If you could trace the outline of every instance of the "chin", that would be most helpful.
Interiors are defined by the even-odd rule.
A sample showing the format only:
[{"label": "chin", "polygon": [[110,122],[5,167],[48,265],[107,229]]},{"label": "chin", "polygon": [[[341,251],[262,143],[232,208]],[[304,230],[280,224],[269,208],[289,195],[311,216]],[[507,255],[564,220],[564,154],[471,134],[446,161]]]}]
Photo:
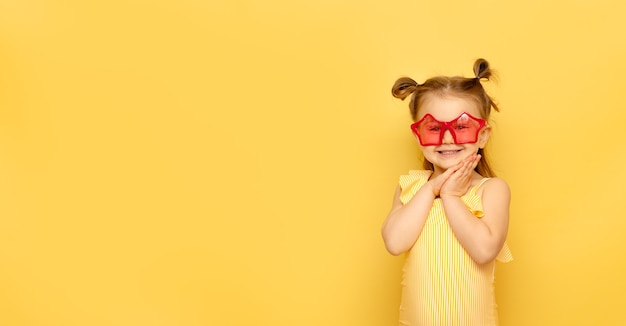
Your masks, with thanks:
[{"label": "chin", "polygon": [[455,166],[459,162],[453,162],[455,163],[450,163],[435,165],[436,166],[437,166],[443,170],[444,171]]},{"label": "chin", "polygon": [[469,155],[460,151],[458,154],[447,156],[440,155],[435,153],[434,155],[430,155],[425,158],[434,165],[447,168],[451,167],[457,164],[467,157]]}]

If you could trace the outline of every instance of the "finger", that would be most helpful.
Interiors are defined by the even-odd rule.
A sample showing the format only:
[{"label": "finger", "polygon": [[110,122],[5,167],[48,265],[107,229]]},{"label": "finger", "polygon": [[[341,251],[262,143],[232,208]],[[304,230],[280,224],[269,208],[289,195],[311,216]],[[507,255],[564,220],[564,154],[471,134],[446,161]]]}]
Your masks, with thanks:
[{"label": "finger", "polygon": [[473,162],[473,168],[474,168],[479,164],[481,157],[480,155],[477,155]]},{"label": "finger", "polygon": [[464,159],[464,161],[470,162],[474,161],[477,155],[476,153],[473,153],[471,154]]},{"label": "finger", "polygon": [[472,156],[476,154],[472,154],[462,161],[462,165],[453,175],[454,178],[458,180],[463,180],[468,178],[471,174],[475,167],[474,162],[475,158],[476,157]]},{"label": "finger", "polygon": [[447,169],[441,176],[444,181],[450,178],[454,173],[458,171],[459,167],[458,165]]},{"label": "finger", "polygon": [[463,167],[466,171],[474,169],[474,165],[476,162],[476,158],[474,157],[472,157],[472,159],[464,163],[466,164]]},{"label": "finger", "polygon": [[471,175],[477,164],[476,160],[472,160],[465,163],[462,169],[461,177],[465,178],[469,178]]},{"label": "finger", "polygon": [[462,168],[465,163],[464,161],[461,161],[454,166],[447,169],[444,173],[444,174],[448,173],[448,176],[451,175],[456,172],[460,169],[462,169]]},{"label": "finger", "polygon": [[462,174],[466,168],[466,167],[468,163],[469,162],[465,160],[461,162],[461,165],[459,169],[456,170],[457,174]]}]

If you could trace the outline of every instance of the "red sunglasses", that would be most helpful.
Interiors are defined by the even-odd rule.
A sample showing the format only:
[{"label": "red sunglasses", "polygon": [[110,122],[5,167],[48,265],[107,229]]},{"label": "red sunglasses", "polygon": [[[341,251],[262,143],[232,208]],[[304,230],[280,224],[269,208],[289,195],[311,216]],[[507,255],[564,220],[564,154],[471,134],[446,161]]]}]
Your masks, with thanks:
[{"label": "red sunglasses", "polygon": [[478,139],[478,135],[480,131],[486,124],[485,120],[475,117],[465,112],[458,117],[448,122],[437,121],[431,114],[426,114],[422,119],[412,124],[411,129],[419,141],[422,146],[436,146],[441,145],[445,131],[449,130],[454,140],[454,144],[459,144],[476,143]]}]

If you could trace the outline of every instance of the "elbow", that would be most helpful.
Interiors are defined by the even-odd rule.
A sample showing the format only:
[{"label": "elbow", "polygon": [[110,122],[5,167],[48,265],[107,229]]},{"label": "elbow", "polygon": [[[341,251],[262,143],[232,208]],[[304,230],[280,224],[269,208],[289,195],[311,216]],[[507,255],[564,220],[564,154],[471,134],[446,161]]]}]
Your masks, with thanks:
[{"label": "elbow", "polygon": [[395,256],[397,256],[405,252],[405,250],[402,250],[396,247],[388,246],[386,246],[387,251],[392,255]]},{"label": "elbow", "polygon": [[479,265],[482,265],[487,264],[493,262],[496,258],[498,252],[494,252],[490,250],[483,250],[485,251],[477,252],[471,255],[472,259]]},{"label": "elbow", "polygon": [[473,257],[474,261],[479,265],[483,265],[491,262],[495,259],[492,257],[483,256],[479,256],[477,257]]},{"label": "elbow", "polygon": [[384,237],[384,241],[386,250],[392,255],[395,256],[402,254],[408,250],[408,248],[407,248],[397,241],[393,241],[390,239]]},{"label": "elbow", "polygon": [[381,233],[387,251],[394,256],[397,256],[402,254],[409,250],[412,246],[415,240],[411,241],[401,234],[395,233],[389,227],[383,226]]}]

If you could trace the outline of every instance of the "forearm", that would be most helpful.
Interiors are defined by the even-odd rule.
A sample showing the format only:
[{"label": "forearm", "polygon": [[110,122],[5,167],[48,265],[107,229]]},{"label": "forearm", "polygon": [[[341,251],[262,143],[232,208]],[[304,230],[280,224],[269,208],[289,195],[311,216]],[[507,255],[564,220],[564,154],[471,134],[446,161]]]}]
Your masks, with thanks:
[{"label": "forearm", "polygon": [[460,243],[472,258],[479,264],[487,263],[494,260],[502,246],[502,242],[499,237],[495,235],[486,223],[472,214],[460,197],[456,196],[443,196],[442,199],[443,206],[450,226],[456,237]]},{"label": "forearm", "polygon": [[432,191],[426,187],[422,187],[405,206],[400,203],[396,203],[387,217],[382,229],[382,234],[387,250],[394,255],[398,255],[409,250],[418,238],[422,230],[433,203],[435,196]]}]

